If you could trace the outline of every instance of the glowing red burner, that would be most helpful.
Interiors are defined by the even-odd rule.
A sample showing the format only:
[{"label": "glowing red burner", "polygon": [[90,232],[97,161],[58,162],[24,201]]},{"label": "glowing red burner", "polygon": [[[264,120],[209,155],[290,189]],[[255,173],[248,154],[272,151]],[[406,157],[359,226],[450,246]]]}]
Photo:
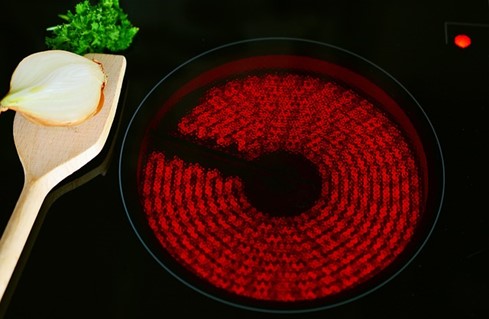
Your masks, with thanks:
[{"label": "glowing red burner", "polygon": [[[419,222],[425,201],[424,174],[416,148],[404,130],[384,111],[355,91],[325,77],[293,71],[261,70],[252,74],[238,75],[207,88],[194,105],[179,120],[172,134],[210,152],[228,155],[226,170],[199,160],[193,161],[171,149],[148,146],[149,152],[141,155],[140,176],[140,195],[148,223],[161,245],[175,261],[197,277],[215,287],[237,296],[263,301],[282,302],[308,301],[337,295],[363,284],[390,266],[411,241]],[[250,190],[263,186],[262,197],[275,197],[274,201],[289,200],[294,208],[282,215],[280,202],[269,206],[259,204],[265,198],[255,199]],[[306,172],[293,175],[294,168]],[[254,180],[251,175],[266,176]],[[228,162],[239,162],[241,166]]]}]

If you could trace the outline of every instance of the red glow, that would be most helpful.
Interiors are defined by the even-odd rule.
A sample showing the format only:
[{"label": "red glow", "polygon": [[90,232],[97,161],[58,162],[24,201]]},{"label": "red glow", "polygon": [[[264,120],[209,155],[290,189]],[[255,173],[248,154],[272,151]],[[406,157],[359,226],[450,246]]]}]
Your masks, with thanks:
[{"label": "red glow", "polygon": [[460,34],[456,36],[455,35],[454,41],[455,45],[460,48],[464,49],[470,46],[471,44],[471,38],[468,36],[464,34]]},{"label": "red glow", "polygon": [[149,225],[163,247],[184,267],[209,283],[230,293],[255,299],[281,302],[311,300],[335,295],[365,282],[389,266],[409,243],[417,226],[424,195],[419,164],[408,139],[394,122],[370,102],[353,91],[331,81],[295,73],[279,74],[267,73],[235,79],[209,89],[195,107],[178,124],[179,133],[208,143],[210,148],[220,149],[234,147],[247,161],[277,150],[301,154],[316,165],[323,179],[322,194],[313,207],[293,217],[272,217],[259,211],[249,203],[243,191],[243,181],[237,176],[224,176],[216,169],[208,169],[196,163],[188,163],[177,157],[169,157],[160,151],[151,152],[142,166],[142,198]]}]

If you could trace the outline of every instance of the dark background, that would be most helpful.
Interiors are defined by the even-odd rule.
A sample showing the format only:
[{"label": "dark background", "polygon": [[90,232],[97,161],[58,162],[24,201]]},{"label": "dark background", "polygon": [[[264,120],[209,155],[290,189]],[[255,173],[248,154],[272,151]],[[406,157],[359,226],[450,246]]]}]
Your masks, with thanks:
[{"label": "dark background", "polygon": [[[432,317],[487,318],[489,314],[488,157],[489,122],[488,105],[489,75],[487,26],[466,26],[457,24],[489,24],[489,8],[486,0],[378,1],[201,1],[121,0],[121,5],[140,31],[131,49],[124,53],[128,61],[124,109],[118,120],[123,131],[130,115],[158,80],[182,63],[200,53],[226,43],[259,37],[277,36],[296,37],[320,41],[350,50],[377,64],[401,82],[418,100],[431,120],[440,140],[446,167],[446,192],[440,218],[430,239],[416,259],[398,276],[383,287],[358,300],[339,307],[309,314],[285,315],[257,313],[235,308],[210,299],[183,285],[164,271],[143,248],[129,224],[121,204],[117,176],[119,139],[113,136],[115,151],[110,165],[99,169],[107,173],[86,181],[75,179],[104,163],[108,150],[87,167],[52,192],[41,210],[38,223],[0,310],[0,317],[11,318],[151,318],[155,317],[274,318],[426,318]],[[0,96],[7,94],[11,74],[20,60],[28,54],[47,49],[44,44],[45,29],[61,22],[57,15],[73,8],[76,1],[34,0],[20,1],[2,0],[0,4]],[[0,230],[6,223],[22,187],[23,173],[13,144],[12,131],[13,111],[0,114]],[[475,41],[469,49],[462,50],[445,43],[445,22],[449,22],[450,34],[462,30],[473,34]]]}]

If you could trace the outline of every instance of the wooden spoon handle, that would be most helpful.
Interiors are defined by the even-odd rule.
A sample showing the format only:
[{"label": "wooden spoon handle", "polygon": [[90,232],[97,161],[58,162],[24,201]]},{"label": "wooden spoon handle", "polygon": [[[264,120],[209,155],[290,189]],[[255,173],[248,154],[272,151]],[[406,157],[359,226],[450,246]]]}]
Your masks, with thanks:
[{"label": "wooden spoon handle", "polygon": [[2,236],[0,240],[0,301],[3,296],[28,238],[41,206],[50,189],[40,180],[33,181],[27,178],[16,205]]}]

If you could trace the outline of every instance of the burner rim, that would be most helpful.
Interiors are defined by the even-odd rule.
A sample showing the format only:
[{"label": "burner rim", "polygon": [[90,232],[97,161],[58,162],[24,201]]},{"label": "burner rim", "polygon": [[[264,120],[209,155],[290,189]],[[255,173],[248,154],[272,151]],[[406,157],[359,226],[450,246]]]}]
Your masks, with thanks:
[{"label": "burner rim", "polygon": [[[275,313],[302,313],[328,309],[358,300],[382,287],[400,274],[404,269],[408,267],[423,249],[435,228],[441,212],[445,189],[445,166],[441,146],[435,130],[425,111],[411,93],[398,81],[391,75],[379,66],[372,62],[352,52],[333,45],[317,41],[297,38],[277,37],[259,38],[229,43],[204,52],[184,62],[162,78],[148,93],[138,106],[130,119],[126,130],[123,136],[119,157],[119,166],[118,175],[121,198],[126,215],[139,240],[154,259],[169,273],[187,286],[212,299],[241,308],[255,311]],[[438,162],[437,173],[439,188],[433,204],[433,221],[422,231],[426,234],[406,261],[403,261],[401,266],[394,267],[398,270],[392,272],[387,278],[359,293],[345,299],[340,299],[327,304],[319,302],[318,304],[310,303],[303,305],[299,303],[290,308],[280,302],[268,308],[269,301],[264,305],[249,305],[231,301],[200,288],[180,276],[176,273],[153,252],[151,246],[140,232],[132,216],[131,205],[125,195],[124,171],[125,164],[124,160],[131,129],[142,111],[143,107],[155,91],[176,73],[201,58],[224,49],[242,45],[266,42],[286,42],[313,45],[340,52],[356,59],[374,69],[407,94],[422,116],[424,121],[436,147],[433,154],[427,157],[436,157],[434,161]]]}]

